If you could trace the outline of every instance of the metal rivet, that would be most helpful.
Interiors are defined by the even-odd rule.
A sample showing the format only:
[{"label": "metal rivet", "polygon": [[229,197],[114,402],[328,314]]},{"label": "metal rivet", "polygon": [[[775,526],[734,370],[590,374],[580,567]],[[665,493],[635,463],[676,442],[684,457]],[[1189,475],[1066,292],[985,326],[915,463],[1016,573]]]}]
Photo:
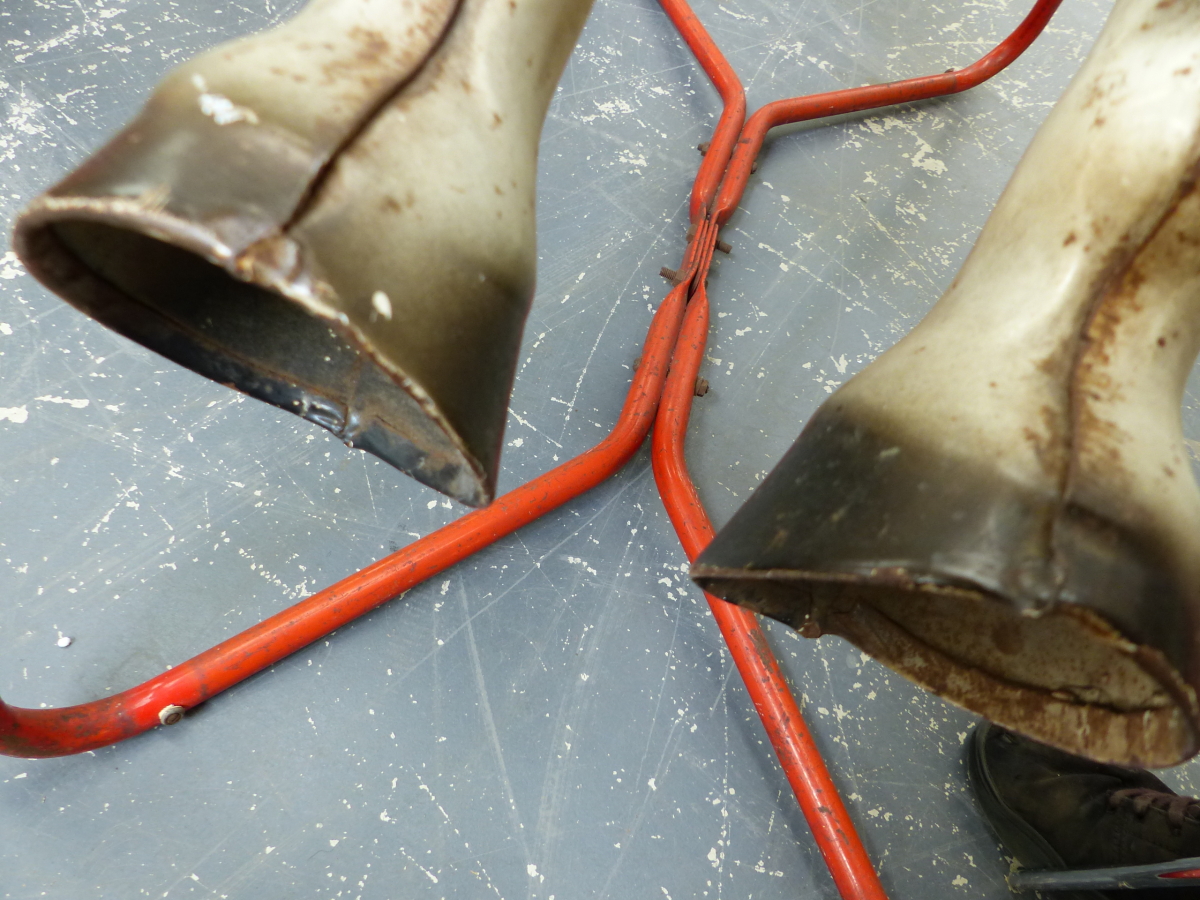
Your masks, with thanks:
[{"label": "metal rivet", "polygon": [[181,721],[186,711],[184,707],[176,705],[168,705],[159,711],[158,717],[162,725],[172,725]]}]

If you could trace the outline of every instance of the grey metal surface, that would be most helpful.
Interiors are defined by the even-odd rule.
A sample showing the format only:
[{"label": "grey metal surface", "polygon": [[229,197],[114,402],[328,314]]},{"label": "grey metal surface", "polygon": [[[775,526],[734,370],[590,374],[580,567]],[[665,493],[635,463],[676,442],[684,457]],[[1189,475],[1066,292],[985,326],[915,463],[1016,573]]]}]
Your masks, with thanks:
[{"label": "grey metal surface", "polygon": [[[612,482],[205,706],[178,725],[81,757],[44,761],[0,759],[0,897],[644,898],[837,896],[671,534],[643,452]],[[4,257],[0,269],[0,696],[18,705],[77,703],[134,684],[462,513],[435,494],[307,424],[172,366],[80,317]],[[1033,131],[1086,52],[1108,6],[1103,0],[1068,0],[1043,38],[1012,69],[970,94],[774,137],[726,238],[735,246],[712,280],[714,335],[689,447],[695,477],[718,525],[726,521],[828,393],[913,324],[949,281]],[[504,491],[593,444],[616,416],[652,307],[665,291],[657,269],[679,260],[688,186],[717,110],[715,94],[651,0],[599,0],[552,107],[542,145],[539,284],[512,403],[500,487]],[[924,694],[833,638],[807,642],[777,626],[770,632],[892,897],[1004,897],[1006,863],[968,796],[961,756],[972,717]],[[162,72],[201,48],[285,18],[299,2],[9,1],[0,7],[0,159],[7,179],[0,210],[4,222],[128,118]],[[705,1],[696,6],[746,81],[752,107],[775,97],[943,70],[972,60],[1018,21],[1024,1],[940,7],[917,0]],[[1200,442],[1200,409],[1190,393],[1184,430]],[[1191,790],[1195,763],[1166,776]]]}]

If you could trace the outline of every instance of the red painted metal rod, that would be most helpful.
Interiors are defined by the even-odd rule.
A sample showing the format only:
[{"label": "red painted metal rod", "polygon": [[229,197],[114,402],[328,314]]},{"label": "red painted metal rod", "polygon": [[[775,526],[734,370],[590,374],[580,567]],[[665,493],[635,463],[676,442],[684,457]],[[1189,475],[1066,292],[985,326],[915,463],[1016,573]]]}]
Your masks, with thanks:
[{"label": "red painted metal rod", "polygon": [[736,208],[768,131],[776,126],[940,97],[964,91],[979,85],[1004,69],[1023,53],[1044,28],[1063,0],[1038,0],[1031,11],[1011,34],[986,55],[964,69],[877,85],[873,85],[775,101],[763,106],[750,117],[738,141],[715,203],[712,216],[723,226]]},{"label": "red painted metal rod", "polygon": [[[843,900],[886,900],[885,893],[848,812],[770,648],[765,634],[753,612],[705,593],[709,605],[835,883]],[[652,447],[653,468],[659,492],[689,560],[694,560],[715,534],[686,466],[684,445],[696,377],[703,357],[708,327],[708,303],[705,289],[701,286],[691,298],[655,424]]]},{"label": "red painted metal rod", "polygon": [[[841,896],[847,900],[886,900],[885,892],[757,620],[753,613],[706,594],[709,605]],[[710,220],[722,225],[739,203],[767,130],[775,125],[913,101],[965,90],[991,77],[1023,52],[1044,27],[1061,0],[1040,0],[1013,34],[982,59],[961,72],[771,103],[756,112],[745,125],[727,169]],[[694,559],[715,535],[686,465],[685,441],[695,382],[702,361],[708,328],[708,303],[705,285],[712,250],[708,248],[694,279],[695,286],[655,424],[652,457],[657,486],[689,560]],[[727,102],[727,86],[737,83],[725,59],[684,0],[660,0]],[[715,140],[704,163],[716,165]],[[711,196],[696,188],[692,202]],[[693,222],[708,209],[689,210]]]},{"label": "red painted metal rod", "polygon": [[[42,709],[12,707],[0,700],[0,756],[51,757],[87,752],[134,736],[158,725],[175,722],[188,710],[339,628],[606,480],[625,464],[643,442],[651,426],[682,317],[689,284],[705,251],[710,255],[716,240],[716,223],[702,221],[690,237],[677,277],[680,283],[667,296],[653,319],[624,407],[612,432],[596,447],[497,499],[487,508],[475,511],[156,677],[113,696],[69,707]],[[743,114],[722,115],[713,139],[731,148],[743,121]],[[696,187],[714,196],[724,165],[697,178]]]},{"label": "red painted metal rod", "polygon": [[[711,611],[843,900],[886,900],[886,896],[854,825],[754,614],[706,594]],[[694,288],[656,420],[652,446],[652,462],[659,493],[690,561],[710,542],[715,534],[686,468],[685,440],[693,393],[707,338],[709,309],[705,284],[715,241],[701,244]],[[722,95],[725,106],[716,135],[723,137],[721,125],[735,118],[740,126],[745,108],[744,94],[735,74],[712,39],[684,0],[659,0]],[[713,138],[692,194],[692,222],[705,215],[715,191],[704,177],[723,172],[734,144]]]},{"label": "red painted metal rod", "polygon": [[707,212],[716,194],[745,121],[746,105],[745,92],[738,76],[685,0],[660,0],[660,5],[681,35],[720,95],[723,107],[716,129],[697,173],[689,203],[689,222],[695,224],[708,217]]},{"label": "red painted metal rod", "polygon": [[[754,614],[706,594],[711,610],[843,900],[886,900],[886,896],[860,839]],[[708,303],[705,285],[715,240],[700,244],[699,264],[693,282],[696,286],[676,348],[654,431],[652,458],[657,487],[690,560],[713,538],[713,530],[686,469],[684,442],[693,393],[708,330]],[[744,91],[735,73],[685,0],[659,0],[718,89],[724,103],[720,122],[696,179],[689,214],[693,225],[704,218],[716,190],[714,177],[721,178],[734,145],[728,127],[741,127],[745,110]]]},{"label": "red painted metal rod", "polygon": [[[635,374],[620,416],[611,433],[594,448],[497,499],[492,505],[467,515],[154,678],[118,694],[81,705],[48,709],[16,708],[0,702],[0,754],[23,757],[55,757],[88,751],[132,737],[167,721],[177,720],[182,712],[233,686],[480,550],[602,482],[622,467],[643,443],[653,421],[686,302],[686,282],[670,292],[655,315],[646,338],[641,362]],[[696,248],[715,239],[715,228],[707,225],[696,234],[681,268],[688,281],[698,265]]]}]

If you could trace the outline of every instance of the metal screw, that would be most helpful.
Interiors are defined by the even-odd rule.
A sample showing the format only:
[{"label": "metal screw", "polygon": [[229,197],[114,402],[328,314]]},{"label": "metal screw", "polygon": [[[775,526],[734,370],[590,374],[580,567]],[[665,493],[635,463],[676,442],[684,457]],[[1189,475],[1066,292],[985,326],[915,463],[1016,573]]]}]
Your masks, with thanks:
[{"label": "metal screw", "polygon": [[732,247],[728,242],[718,239],[716,243],[716,249],[726,254],[731,253]]},{"label": "metal screw", "polygon": [[680,283],[678,271],[665,266],[660,269],[660,276],[670,281],[673,285],[677,285]]},{"label": "metal screw", "polygon": [[697,145],[697,149],[702,155],[706,155],[711,146],[711,142],[705,141]]},{"label": "metal screw", "polygon": [[697,397],[703,397],[709,392],[710,386],[708,381],[701,377],[697,377],[694,388],[694,395]]},{"label": "metal screw", "polygon": [[186,711],[184,707],[176,705],[167,705],[161,709],[158,715],[161,724],[166,725],[172,725],[181,721]]}]

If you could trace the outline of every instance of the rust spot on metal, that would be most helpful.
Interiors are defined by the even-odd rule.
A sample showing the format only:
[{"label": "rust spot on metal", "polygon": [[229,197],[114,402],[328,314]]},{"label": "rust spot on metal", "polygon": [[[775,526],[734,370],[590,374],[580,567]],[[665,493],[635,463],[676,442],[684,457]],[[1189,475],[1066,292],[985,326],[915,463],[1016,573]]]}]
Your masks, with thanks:
[{"label": "rust spot on metal", "polygon": [[[1123,386],[1108,370],[1124,324],[1142,312],[1144,308],[1138,293],[1147,280],[1146,271],[1171,270],[1193,252],[1184,241],[1160,241],[1156,239],[1177,220],[1181,205],[1196,189],[1195,172],[1185,179],[1155,227],[1127,259],[1137,260],[1117,265],[1106,286],[1101,286],[1085,320],[1077,346],[1068,400],[1072,418],[1071,449],[1071,468],[1064,483],[1063,497],[1068,494],[1078,464],[1110,466],[1120,469],[1121,449],[1132,438],[1102,414],[1103,406],[1123,398]],[[1158,347],[1166,347],[1165,336],[1157,339]],[[1176,227],[1175,236],[1183,232]]]},{"label": "rust spot on metal", "polygon": [[[323,64],[320,71],[327,83],[353,78],[358,79],[368,90],[372,90],[393,78],[399,58],[403,52],[393,53],[390,42],[378,31],[357,26],[347,34],[357,45],[352,55],[339,56]],[[332,51],[334,46],[326,44],[325,49]]]}]

